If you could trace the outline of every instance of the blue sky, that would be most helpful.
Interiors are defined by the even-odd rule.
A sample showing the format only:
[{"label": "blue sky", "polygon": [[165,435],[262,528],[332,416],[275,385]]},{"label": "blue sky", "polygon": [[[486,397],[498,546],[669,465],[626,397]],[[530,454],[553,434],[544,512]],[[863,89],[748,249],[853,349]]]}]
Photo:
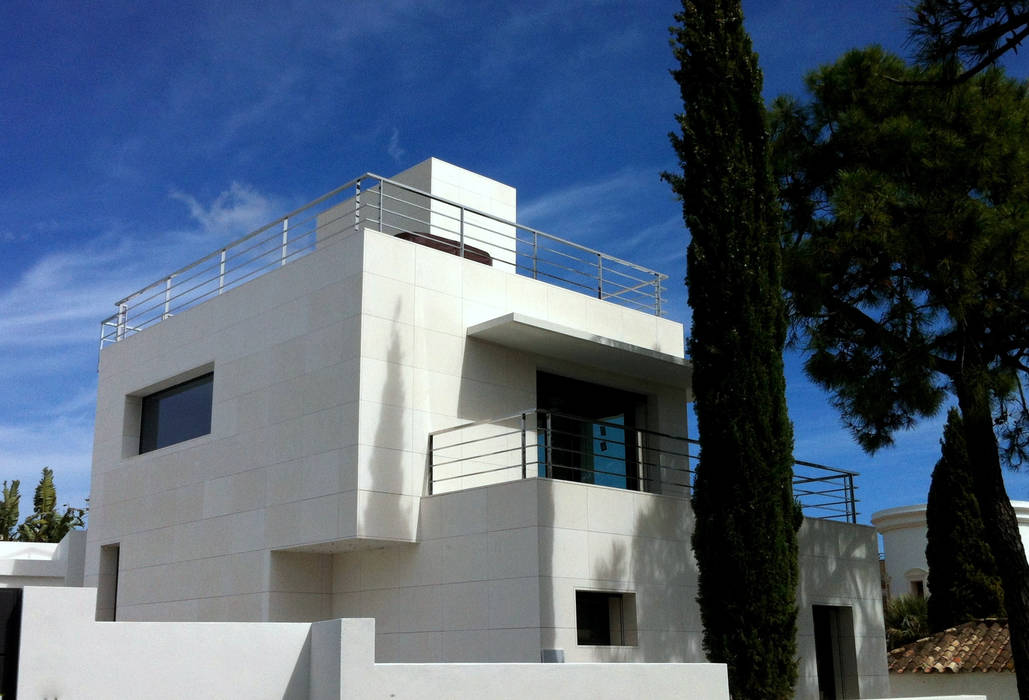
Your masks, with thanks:
[{"label": "blue sky", "polygon": [[[679,5],[673,1],[549,0],[497,3],[391,0],[335,2],[61,2],[6,0],[0,14],[0,238],[0,479],[21,479],[25,510],[42,466],[54,467],[61,499],[79,504],[88,496],[99,326],[117,299],[365,171],[390,175],[433,155],[517,187],[520,222],[660,270],[670,275],[670,317],[688,321],[683,280],[687,237],[678,204],[658,174],[677,165],[667,137],[680,106],[667,32]],[[875,43],[906,53],[904,2],[743,1],[764,74],[766,97],[803,91],[803,74],[850,48]],[[872,458],[855,446],[821,390],[804,380],[797,355],[787,357],[790,411],[796,430],[796,457],[859,471],[862,521],[877,509],[923,501],[937,453],[942,420],[926,421]],[[1029,477],[1009,474],[1010,496],[1029,500]],[[1019,56],[1009,67],[1019,77],[1029,76],[1029,62]]]}]

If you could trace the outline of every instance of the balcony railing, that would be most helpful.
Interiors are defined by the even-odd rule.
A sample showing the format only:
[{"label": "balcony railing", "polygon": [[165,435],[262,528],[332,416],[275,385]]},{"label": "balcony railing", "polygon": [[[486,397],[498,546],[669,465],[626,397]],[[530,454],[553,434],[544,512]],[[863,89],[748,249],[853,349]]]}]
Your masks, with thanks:
[{"label": "balcony railing", "polygon": [[[592,420],[557,412],[534,409],[502,418],[472,422],[433,432],[429,435],[428,491],[432,494],[539,476],[683,497],[688,497],[694,484],[694,465],[699,456],[699,443],[693,439],[627,426],[621,423]],[[794,462],[793,493],[807,517],[856,522],[855,473],[809,462]]]},{"label": "balcony railing", "polygon": [[363,227],[405,237],[480,262],[649,313],[662,316],[663,283],[667,275],[374,174],[368,173],[116,302],[117,312],[102,322],[100,346],[117,341],[330,244]]}]

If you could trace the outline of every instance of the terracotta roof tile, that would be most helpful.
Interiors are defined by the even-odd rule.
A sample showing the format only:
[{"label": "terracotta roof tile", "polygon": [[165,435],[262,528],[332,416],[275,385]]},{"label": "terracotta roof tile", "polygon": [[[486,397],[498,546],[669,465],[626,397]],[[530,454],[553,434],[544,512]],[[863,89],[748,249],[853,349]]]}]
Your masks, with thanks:
[{"label": "terracotta roof tile", "polygon": [[891,650],[888,655],[889,671],[895,673],[946,673],[1000,671],[1014,672],[1007,621],[1003,619],[988,619],[968,622],[934,635]]}]

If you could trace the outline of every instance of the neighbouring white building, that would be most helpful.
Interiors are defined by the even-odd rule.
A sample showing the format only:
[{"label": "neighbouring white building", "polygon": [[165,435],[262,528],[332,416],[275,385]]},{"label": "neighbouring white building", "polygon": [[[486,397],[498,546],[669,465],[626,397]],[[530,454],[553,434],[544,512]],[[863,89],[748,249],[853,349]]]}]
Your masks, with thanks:
[{"label": "neighbouring white building", "polygon": [[[105,322],[101,351],[85,585],[98,587],[97,620],[141,621],[314,622],[336,618],[375,617],[375,655],[378,662],[703,661],[689,499],[691,447],[686,434],[686,403],[692,399],[681,324],[661,317],[662,274],[517,224],[515,189],[433,158],[389,179],[368,174],[119,302],[117,315]],[[855,523],[852,474],[800,465],[795,489],[809,516],[800,531],[798,698],[878,697],[888,690],[875,530]]]},{"label": "neighbouring white building", "polygon": [[27,542],[13,541],[0,542],[0,588],[21,588],[27,586],[60,586],[81,587],[83,583],[84,560],[86,541],[86,532],[82,530],[72,530],[58,543]]},{"label": "neighbouring white building", "polygon": [[[875,512],[871,517],[871,521],[882,537],[884,565],[887,589],[891,598],[906,594],[924,597],[930,593],[928,586],[928,566],[925,555],[927,536],[926,503],[885,509]],[[1012,501],[1024,547],[1029,551],[1029,501]]]}]

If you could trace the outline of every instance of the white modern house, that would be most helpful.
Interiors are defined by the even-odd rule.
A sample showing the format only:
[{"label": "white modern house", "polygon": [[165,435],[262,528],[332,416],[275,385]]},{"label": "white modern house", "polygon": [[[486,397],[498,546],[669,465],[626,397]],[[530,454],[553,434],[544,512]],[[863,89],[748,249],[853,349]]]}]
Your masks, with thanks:
[{"label": "white modern house", "polygon": [[[517,224],[516,189],[432,158],[390,179],[368,174],[119,302],[117,314],[103,324],[85,584],[98,587],[97,620],[208,622],[310,623],[337,618],[374,618],[376,662],[703,662],[695,561],[691,549],[690,469],[697,451],[686,435],[691,366],[684,359],[683,327],[661,316],[662,274]],[[799,463],[794,487],[808,517],[800,533],[798,698],[882,697],[888,692],[875,529],[855,524],[853,474]]]}]

